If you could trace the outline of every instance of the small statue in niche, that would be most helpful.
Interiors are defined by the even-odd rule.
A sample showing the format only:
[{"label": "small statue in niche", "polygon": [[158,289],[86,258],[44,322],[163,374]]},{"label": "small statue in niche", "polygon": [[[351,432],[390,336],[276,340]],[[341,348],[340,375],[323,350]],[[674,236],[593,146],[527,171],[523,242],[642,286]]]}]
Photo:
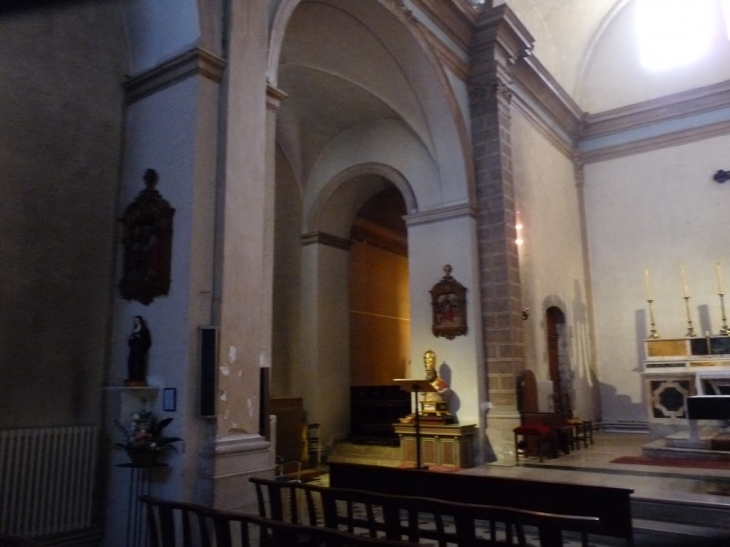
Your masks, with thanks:
[{"label": "small statue in niche", "polygon": [[144,319],[140,316],[135,316],[132,332],[128,339],[129,352],[127,364],[128,372],[128,377],[124,382],[124,386],[136,386],[143,387],[147,386],[146,379],[146,369],[148,353],[152,343],[150,332]]},{"label": "small statue in niche", "polygon": [[436,354],[431,350],[424,352],[424,365],[426,373],[426,380],[437,390],[434,392],[427,392],[423,394],[423,398],[421,404],[421,416],[428,421],[436,423],[451,423],[454,419],[448,408],[448,401],[451,391],[447,383],[438,374],[436,370]]}]

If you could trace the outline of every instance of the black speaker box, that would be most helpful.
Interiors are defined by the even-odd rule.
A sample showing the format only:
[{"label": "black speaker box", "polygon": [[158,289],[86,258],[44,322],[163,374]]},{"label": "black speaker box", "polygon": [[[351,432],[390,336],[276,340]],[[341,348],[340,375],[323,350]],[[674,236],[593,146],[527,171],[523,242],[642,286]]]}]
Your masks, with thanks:
[{"label": "black speaker box", "polygon": [[200,328],[200,415],[204,417],[215,417],[216,413],[216,366],[218,355],[218,327],[208,326]]}]

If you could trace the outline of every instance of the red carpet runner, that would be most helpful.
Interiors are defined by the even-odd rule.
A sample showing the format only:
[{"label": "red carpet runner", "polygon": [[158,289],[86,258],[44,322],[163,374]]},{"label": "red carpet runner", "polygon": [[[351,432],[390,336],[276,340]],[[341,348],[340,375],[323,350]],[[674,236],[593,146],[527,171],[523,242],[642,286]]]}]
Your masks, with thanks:
[{"label": "red carpet runner", "polygon": [[610,463],[645,465],[683,468],[713,469],[724,470],[730,470],[730,461],[707,460],[675,458],[658,458],[643,456],[623,456],[610,461]]}]

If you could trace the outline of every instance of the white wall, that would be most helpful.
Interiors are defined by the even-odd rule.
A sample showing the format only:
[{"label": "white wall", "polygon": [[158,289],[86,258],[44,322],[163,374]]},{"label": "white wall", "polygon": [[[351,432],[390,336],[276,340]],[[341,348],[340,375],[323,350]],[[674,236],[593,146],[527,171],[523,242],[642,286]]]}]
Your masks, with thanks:
[{"label": "white wall", "polygon": [[713,38],[711,50],[707,56],[687,66],[661,71],[649,71],[641,66],[635,29],[634,10],[636,2],[627,3],[610,23],[597,41],[587,62],[585,72],[577,90],[575,99],[586,112],[595,113],[725,81],[730,71],[730,46],[717,1],[712,1],[718,9],[714,27],[706,30]]},{"label": "white wall", "polygon": [[[425,378],[423,355],[429,349],[436,353],[437,369],[453,390],[450,406],[461,424],[476,424],[483,426],[486,396],[482,343],[482,329],[478,267],[478,256],[476,250],[476,220],[469,216],[464,215],[433,222],[414,224],[410,220],[408,231],[410,295],[411,307],[411,364],[408,378]],[[450,340],[443,337],[436,337],[432,332],[432,308],[430,290],[445,276],[443,268],[447,263],[453,267],[452,277],[467,289],[467,334]]]},{"label": "white wall", "polygon": [[[177,389],[177,411],[168,413],[162,411],[161,392],[151,404],[156,416],[174,418],[165,434],[183,438],[178,451],[167,455],[170,467],[153,474],[150,493],[162,497],[210,502],[210,484],[201,481],[203,460],[199,458],[203,442],[212,435],[207,422],[198,416],[199,372],[198,327],[212,324],[214,225],[215,220],[217,109],[218,85],[206,79],[191,77],[130,105],[127,114],[126,153],[118,217],[144,187],[142,176],[146,168],[153,168],[160,174],[157,189],[175,210],[173,221],[171,281],[169,295],[156,297],[148,307],[136,301],[124,301],[115,290],[114,326],[110,341],[111,366],[106,385],[121,386],[126,376],[127,340],[132,328],[132,317],[142,315],[147,322],[152,338],[147,375],[148,385]],[[126,514],[126,493],[130,470],[111,466],[108,470],[108,515]],[[105,545],[116,545],[124,539],[124,522],[108,516]],[[114,399],[116,393],[108,392],[107,430],[111,436],[119,434],[111,424],[115,418],[127,423],[130,417],[121,415]],[[111,456],[110,464],[126,463],[125,454],[115,451]],[[119,244],[116,280],[121,278],[123,262]]]},{"label": "white wall", "polygon": [[730,187],[714,182],[711,176],[716,170],[727,167],[727,153],[730,137],[719,137],[708,140],[586,166],[586,203],[592,276],[595,302],[598,357],[605,420],[647,420],[647,415],[641,389],[639,370],[643,352],[642,341],[649,333],[648,316],[643,271],[649,268],[654,287],[655,315],[659,335],[666,338],[685,336],[687,326],[680,272],[681,265],[685,266],[689,285],[692,318],[697,331],[717,334],[720,326],[719,298],[715,280],[715,262],[722,261],[730,281],[730,253],[727,246]]},{"label": "white wall", "polygon": [[579,200],[572,160],[560,152],[523,117],[515,113],[512,117],[512,136],[513,160],[518,218],[522,222],[524,243],[519,249],[523,305],[530,310],[529,319],[525,321],[525,346],[526,366],[535,372],[538,380],[549,380],[545,310],[553,305],[559,307],[566,317],[569,352],[568,360],[573,376],[575,394],[571,404],[577,416],[596,418],[593,403],[596,370],[592,359],[588,307],[589,292],[586,285]]}]

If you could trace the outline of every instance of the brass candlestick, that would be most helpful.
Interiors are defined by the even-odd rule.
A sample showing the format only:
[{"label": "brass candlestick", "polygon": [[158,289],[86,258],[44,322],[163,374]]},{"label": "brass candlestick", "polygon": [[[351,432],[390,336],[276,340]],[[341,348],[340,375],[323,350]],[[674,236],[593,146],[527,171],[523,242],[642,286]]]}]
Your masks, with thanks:
[{"label": "brass candlestick", "polygon": [[653,299],[646,300],[649,305],[650,321],[651,329],[649,339],[659,339],[660,337],[655,327],[654,315],[653,310]]},{"label": "brass candlestick", "polygon": [[688,330],[684,337],[696,337],[696,334],[693,328],[690,311],[689,303],[690,297],[688,296],[684,296],[686,312],[687,316],[688,326]]},{"label": "brass candlestick", "polygon": [[725,293],[717,293],[720,297],[721,302],[722,324],[720,331],[720,335],[726,335],[724,336],[730,335],[730,330],[727,324],[724,300]]}]

